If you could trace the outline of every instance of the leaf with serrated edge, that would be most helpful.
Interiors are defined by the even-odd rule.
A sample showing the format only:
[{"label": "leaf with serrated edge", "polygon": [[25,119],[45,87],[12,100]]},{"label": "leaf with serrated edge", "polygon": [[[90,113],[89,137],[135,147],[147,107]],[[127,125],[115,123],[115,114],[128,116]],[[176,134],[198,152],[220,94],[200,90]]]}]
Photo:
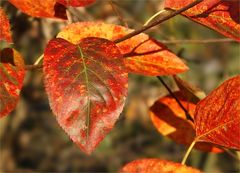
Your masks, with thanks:
[{"label": "leaf with serrated edge", "polygon": [[240,74],[227,80],[217,88],[210,93],[207,97],[199,102],[196,107],[195,115],[194,115],[196,130],[196,137],[197,135],[196,141],[201,141],[208,142],[224,146],[229,148],[236,149],[240,150]]},{"label": "leaf with serrated edge", "polygon": [[[147,35],[142,33],[118,44],[117,45],[124,56],[124,63],[128,71],[129,72],[146,75],[152,76],[163,75],[171,75],[184,72],[188,70],[188,67],[174,54],[169,50],[162,44],[152,39]],[[112,41],[125,35],[133,31],[133,30],[120,26],[116,25],[108,24],[101,22],[80,22],[69,25],[59,33],[57,37],[65,39],[74,44],[77,44],[82,38],[91,37],[99,37],[107,39]]]},{"label": "leaf with serrated edge", "polygon": [[66,7],[63,5],[57,2],[57,0],[20,0],[10,0],[8,1],[23,12],[31,16],[36,17],[45,17],[54,18],[67,19],[66,11]]},{"label": "leaf with serrated edge", "polygon": [[[185,113],[172,96],[168,95],[168,96],[163,97],[156,101],[149,111],[152,122],[159,132],[161,134],[168,137],[177,143],[182,144],[188,146],[194,141],[196,134],[194,126],[192,122],[186,119],[186,117]],[[179,99],[181,103],[185,108],[189,112],[190,116],[193,116],[195,108],[195,104],[192,102],[188,101],[180,91],[174,92],[174,94],[178,99]],[[215,152],[217,153],[222,151],[211,144],[209,144],[204,142],[200,142],[195,145],[195,148],[204,151],[208,151]]]},{"label": "leaf with serrated edge", "polygon": [[201,173],[201,171],[194,168],[183,165],[179,164],[181,163],[170,162],[172,161],[162,160],[153,158],[149,158],[147,159],[143,159],[135,160],[125,165],[120,171],[120,173]]},{"label": "leaf with serrated edge", "polygon": [[8,18],[2,8],[0,8],[0,19],[1,23],[0,30],[0,41],[3,40],[7,41],[8,43],[12,43],[11,33],[10,30],[10,26]]},{"label": "leaf with serrated edge", "polygon": [[[204,1],[200,3],[186,11],[182,13],[185,16],[192,20],[210,28],[220,33],[225,36],[237,40],[235,41],[240,41],[240,1],[238,0],[202,0]],[[175,10],[176,10],[180,9],[189,4],[195,1],[196,0],[165,0],[165,8],[169,8]]]},{"label": "leaf with serrated edge", "polygon": [[46,89],[51,107],[60,125],[77,145],[85,152],[90,154],[103,139],[108,132],[112,129],[122,110],[127,93],[127,74],[122,67],[122,56],[116,45],[112,42],[101,38],[85,38],[75,45],[61,38],[50,40],[44,53],[44,78]]},{"label": "leaf with serrated edge", "polygon": [[0,118],[7,115],[16,107],[19,97],[20,91],[22,87],[25,74],[24,66],[24,62],[22,57],[16,50],[9,48],[7,48],[0,51]]}]

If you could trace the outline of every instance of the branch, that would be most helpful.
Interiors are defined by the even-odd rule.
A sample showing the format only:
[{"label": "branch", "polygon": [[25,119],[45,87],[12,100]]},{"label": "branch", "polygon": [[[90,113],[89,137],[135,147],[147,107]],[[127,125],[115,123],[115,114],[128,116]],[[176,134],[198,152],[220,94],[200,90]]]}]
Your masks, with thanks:
[{"label": "branch", "polygon": [[202,44],[217,43],[235,42],[236,42],[235,40],[227,38],[222,38],[224,39],[213,39],[197,40],[157,40],[160,42],[164,44]]},{"label": "branch", "polygon": [[204,0],[197,0],[184,7],[178,10],[173,12],[169,15],[162,18],[160,18],[154,22],[152,23],[147,24],[149,25],[144,26],[141,28],[130,33],[126,35],[121,38],[114,40],[115,43],[118,43],[128,39],[145,31],[165,21],[185,11],[189,9],[203,1]]},{"label": "branch", "polygon": [[185,113],[186,117],[186,119],[191,121],[194,122],[193,118],[190,116],[190,114],[185,108],[180,101],[175,95],[164,81],[160,76],[157,76],[157,77],[159,80],[164,86],[168,91],[171,96],[175,99],[178,104],[182,109]]},{"label": "branch", "polygon": [[36,65],[25,65],[25,70],[32,70],[39,69],[43,67],[43,65],[38,65],[40,64]]}]

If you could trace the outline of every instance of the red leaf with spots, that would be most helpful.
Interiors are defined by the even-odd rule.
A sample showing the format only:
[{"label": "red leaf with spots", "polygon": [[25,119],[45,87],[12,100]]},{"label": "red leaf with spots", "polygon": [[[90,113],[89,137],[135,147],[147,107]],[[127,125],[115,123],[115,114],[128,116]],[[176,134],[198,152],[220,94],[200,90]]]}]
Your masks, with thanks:
[{"label": "red leaf with spots", "polygon": [[75,45],[61,38],[50,40],[44,54],[44,68],[45,84],[51,107],[56,116],[58,121],[61,126],[76,144],[85,152],[90,154],[103,139],[107,133],[111,130],[122,111],[127,93],[127,74],[122,67],[123,65],[122,56],[116,45],[112,42],[101,38],[88,38],[82,39],[79,43]]},{"label": "red leaf with spots", "polygon": [[95,0],[58,0],[58,2],[66,6],[80,7],[89,5],[95,2]]},{"label": "red leaf with spots", "polygon": [[0,41],[3,40],[8,41],[6,42],[12,43],[11,33],[10,30],[10,26],[9,21],[5,13],[1,7],[0,10],[0,19],[1,23],[0,30]]},{"label": "red leaf with spots", "polygon": [[16,50],[9,48],[7,48],[0,51],[0,117],[2,117],[7,115],[16,107],[18,99],[19,99],[19,94],[22,87],[25,73],[24,66],[24,62],[22,57]]},{"label": "red leaf with spots", "polygon": [[192,167],[188,167],[179,163],[177,163],[169,161],[157,159],[152,158],[154,159],[142,159],[133,161],[127,164],[121,169],[120,173],[201,173],[201,171],[193,168]]},{"label": "red leaf with spots", "polygon": [[195,118],[196,134],[197,136],[196,141],[201,141],[214,143],[226,147],[240,150],[240,75],[232,78],[226,81],[216,89],[211,92],[208,96],[197,104],[195,114]]},{"label": "red leaf with spots", "polygon": [[[185,16],[192,20],[210,28],[218,32],[227,37],[240,41],[240,1],[238,0],[203,0],[203,2],[202,2],[188,10],[182,13]],[[180,9],[189,4],[195,1],[196,0],[165,0],[165,8],[169,8],[175,10],[176,10]]]},{"label": "red leaf with spots", "polygon": [[[162,44],[152,39],[147,35],[142,33],[127,40],[117,44],[121,52],[124,56],[124,62],[125,66],[129,72],[152,76],[161,75],[170,75],[185,72],[188,68],[178,57],[169,50]],[[58,35],[59,38],[63,38],[76,45],[82,38],[91,37],[98,37],[105,38],[112,41],[125,35],[133,31],[133,30],[120,26],[116,25],[106,24],[102,22],[84,22],[80,23],[75,23],[68,26],[62,31]]]},{"label": "red leaf with spots", "polygon": [[8,1],[23,12],[31,16],[36,17],[47,17],[54,18],[67,19],[66,12],[66,7],[63,5],[57,2],[57,0],[10,0]]},{"label": "red leaf with spots", "polygon": [[[185,113],[179,105],[174,98],[169,95],[161,98],[157,101],[154,104],[150,109],[150,114],[152,122],[159,132],[161,134],[168,137],[177,143],[182,144],[189,146],[194,140],[196,136],[194,125],[191,121],[187,120],[186,117]],[[187,98],[180,92],[179,91],[174,93],[176,97],[180,100],[181,103],[189,113],[192,118],[195,110],[195,105],[193,102],[189,102]],[[195,148],[201,150],[205,151],[220,152],[221,150],[215,147],[214,148],[212,144],[202,142],[195,144]]]}]

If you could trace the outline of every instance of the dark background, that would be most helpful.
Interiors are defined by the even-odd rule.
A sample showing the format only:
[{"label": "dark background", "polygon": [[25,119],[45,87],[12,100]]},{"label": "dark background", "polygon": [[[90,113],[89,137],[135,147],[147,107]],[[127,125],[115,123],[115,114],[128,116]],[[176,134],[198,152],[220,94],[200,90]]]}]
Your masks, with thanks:
[{"label": "dark background", "polygon": [[[155,77],[147,77],[133,74],[129,74],[129,93],[127,102],[124,110],[115,126],[91,156],[85,155],[69,138],[60,127],[49,107],[47,96],[44,90],[42,70],[27,71],[20,100],[16,109],[10,115],[0,119],[0,172],[115,172],[126,163],[135,159],[146,158],[158,158],[180,162],[186,150],[186,146],[176,144],[171,140],[160,135],[149,120],[148,109],[156,99],[168,93]],[[231,43],[199,44],[181,44],[169,45],[170,49],[186,61],[191,70],[180,76],[201,88],[208,93],[229,77],[237,74],[240,70],[239,53],[240,55],[239,44],[233,42]],[[56,35],[68,23],[60,20],[33,18],[22,13],[6,1],[0,0],[1,4],[10,19],[12,33],[15,47],[24,57],[26,64],[33,64],[42,53],[48,41]],[[195,39],[224,38],[221,35],[181,16],[178,16],[146,32],[157,39]],[[146,20],[161,9],[163,1],[159,0],[119,0],[113,2],[129,26],[136,29],[142,26]],[[225,153],[219,154],[205,153],[197,150],[193,150],[186,164],[210,173],[239,172],[239,161]],[[107,0],[97,0],[96,3],[86,8],[77,8],[81,20],[101,20],[108,23],[121,24]],[[170,76],[165,81],[174,89],[178,89]]]}]

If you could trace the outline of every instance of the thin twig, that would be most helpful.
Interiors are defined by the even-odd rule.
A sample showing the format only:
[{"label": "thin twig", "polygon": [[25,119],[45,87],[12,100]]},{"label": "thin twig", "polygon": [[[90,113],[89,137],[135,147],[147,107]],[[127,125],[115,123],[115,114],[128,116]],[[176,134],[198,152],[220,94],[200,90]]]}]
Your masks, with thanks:
[{"label": "thin twig", "polygon": [[164,81],[160,76],[157,76],[157,77],[159,80],[164,86],[168,91],[171,96],[175,99],[178,104],[182,109],[185,113],[186,117],[186,119],[191,121],[194,122],[193,118],[191,117],[189,113],[185,108],[180,101],[175,95]]},{"label": "thin twig", "polygon": [[112,1],[113,0],[109,0],[109,5],[110,3],[111,7],[116,15],[118,16],[119,20],[124,26],[128,28],[128,25],[123,18],[119,11],[115,6]]},{"label": "thin twig", "polygon": [[238,43],[235,40],[227,38],[222,38],[224,39],[213,39],[197,40],[157,40],[164,44],[202,44],[217,43],[235,42]]},{"label": "thin twig", "polygon": [[25,65],[25,70],[32,70],[39,69],[43,67],[44,66],[39,64],[37,65]]},{"label": "thin twig", "polygon": [[171,14],[159,19],[152,23],[150,23],[147,25],[126,35],[121,38],[114,40],[115,43],[118,43],[128,39],[145,31],[165,21],[185,11],[189,9],[203,1],[204,0],[197,0],[184,7],[178,10],[171,13]]}]

